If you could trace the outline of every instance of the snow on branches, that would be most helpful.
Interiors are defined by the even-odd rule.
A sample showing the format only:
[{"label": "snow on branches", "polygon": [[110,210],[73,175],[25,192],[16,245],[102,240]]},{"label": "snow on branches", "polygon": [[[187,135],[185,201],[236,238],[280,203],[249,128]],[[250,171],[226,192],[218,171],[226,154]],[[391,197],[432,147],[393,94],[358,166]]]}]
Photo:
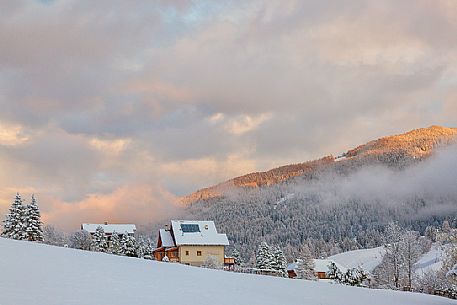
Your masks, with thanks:
[{"label": "snow on branches", "polygon": [[32,195],[32,199],[30,205],[24,205],[21,197],[19,193],[17,193],[15,198],[4,221],[2,236],[13,239],[35,241],[43,241],[43,232],[40,212],[34,195]]}]

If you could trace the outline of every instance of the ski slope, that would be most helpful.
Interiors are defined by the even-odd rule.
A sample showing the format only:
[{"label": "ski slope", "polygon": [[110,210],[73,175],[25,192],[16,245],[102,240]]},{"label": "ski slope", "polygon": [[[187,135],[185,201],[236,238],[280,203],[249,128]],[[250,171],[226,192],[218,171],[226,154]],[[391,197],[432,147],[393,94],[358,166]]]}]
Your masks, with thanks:
[{"label": "ski slope", "polygon": [[385,305],[444,305],[457,304],[457,301],[421,294],[383,290],[372,290],[325,283],[228,272],[198,268],[176,264],[151,261],[49,246],[30,242],[9,240],[0,238],[0,305],[74,305],[106,304],[115,305],[153,304],[220,305],[261,305],[302,305],[306,304],[333,305]]},{"label": "ski slope", "polygon": [[328,259],[332,260],[348,268],[353,268],[362,267],[365,271],[372,272],[382,261],[385,251],[382,246],[376,248],[355,250],[341,253],[328,257]]}]

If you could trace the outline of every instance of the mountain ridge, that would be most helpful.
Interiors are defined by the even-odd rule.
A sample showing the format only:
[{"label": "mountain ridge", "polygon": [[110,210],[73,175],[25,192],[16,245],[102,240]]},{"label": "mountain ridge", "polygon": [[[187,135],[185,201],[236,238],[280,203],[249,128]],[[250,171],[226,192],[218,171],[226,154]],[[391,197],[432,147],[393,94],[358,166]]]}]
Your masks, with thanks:
[{"label": "mountain ridge", "polygon": [[310,174],[333,167],[343,169],[349,165],[367,163],[380,163],[388,165],[395,164],[407,164],[421,160],[430,156],[437,147],[445,146],[457,143],[457,128],[451,128],[434,125],[430,126],[431,127],[415,129],[402,134],[387,136],[373,140],[349,150],[341,156],[337,157],[330,155],[324,157],[316,160],[307,161],[300,163],[281,166],[264,172],[254,172],[233,178],[219,184],[198,190],[191,194],[181,198],[181,202],[186,205],[192,204],[193,202],[221,197],[226,192],[234,188],[254,188],[281,183],[293,178]]}]

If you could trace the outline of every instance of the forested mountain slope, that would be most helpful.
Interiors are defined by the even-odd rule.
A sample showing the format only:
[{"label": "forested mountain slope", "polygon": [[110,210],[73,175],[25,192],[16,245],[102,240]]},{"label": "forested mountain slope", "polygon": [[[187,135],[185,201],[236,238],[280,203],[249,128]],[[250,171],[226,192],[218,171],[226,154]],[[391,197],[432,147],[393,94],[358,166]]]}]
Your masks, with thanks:
[{"label": "forested mountain slope", "polygon": [[337,170],[345,170],[362,165],[380,163],[390,166],[397,167],[403,167],[429,156],[436,148],[457,142],[457,128],[449,128],[437,126],[432,126],[428,128],[417,129],[404,134],[384,137],[367,143],[347,152],[342,157],[327,156],[317,160],[283,166],[264,172],[256,172],[237,177],[217,185],[202,189],[181,199],[184,203],[189,204],[199,200],[203,200],[222,196],[235,188],[252,188],[277,184],[299,176],[312,175],[318,172],[329,168]]},{"label": "forested mountain slope", "polygon": [[320,160],[280,168],[264,173],[256,173],[233,179],[220,185],[206,190],[207,194],[199,200],[189,200],[200,196],[195,194],[185,199],[192,203],[187,208],[187,218],[215,220],[220,231],[227,233],[233,245],[238,248],[246,260],[252,260],[257,245],[264,240],[271,244],[282,246],[291,260],[303,244],[308,243],[315,257],[332,255],[339,252],[382,245],[385,224],[396,220],[401,226],[423,232],[428,225],[439,226],[445,218],[452,222],[457,216],[457,150],[456,145],[457,129],[433,126],[429,128],[415,130],[405,134],[382,138],[348,151],[343,158],[328,157]]}]

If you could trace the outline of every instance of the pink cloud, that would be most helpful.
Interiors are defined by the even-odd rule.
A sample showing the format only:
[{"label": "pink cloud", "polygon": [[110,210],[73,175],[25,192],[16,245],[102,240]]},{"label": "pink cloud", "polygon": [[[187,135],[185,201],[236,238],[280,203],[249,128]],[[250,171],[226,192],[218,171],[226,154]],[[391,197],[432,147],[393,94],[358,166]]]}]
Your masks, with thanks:
[{"label": "pink cloud", "polygon": [[40,202],[42,206],[42,219],[45,224],[53,225],[59,228],[69,231],[73,231],[78,229],[81,223],[101,223],[105,221],[112,223],[123,223],[146,224],[150,223],[171,217],[179,212],[179,207],[175,196],[170,193],[163,188],[151,185],[141,184],[143,185],[131,185],[119,187],[110,194],[91,194],[81,201],[74,203],[64,202],[56,198],[52,198],[40,197]]}]

